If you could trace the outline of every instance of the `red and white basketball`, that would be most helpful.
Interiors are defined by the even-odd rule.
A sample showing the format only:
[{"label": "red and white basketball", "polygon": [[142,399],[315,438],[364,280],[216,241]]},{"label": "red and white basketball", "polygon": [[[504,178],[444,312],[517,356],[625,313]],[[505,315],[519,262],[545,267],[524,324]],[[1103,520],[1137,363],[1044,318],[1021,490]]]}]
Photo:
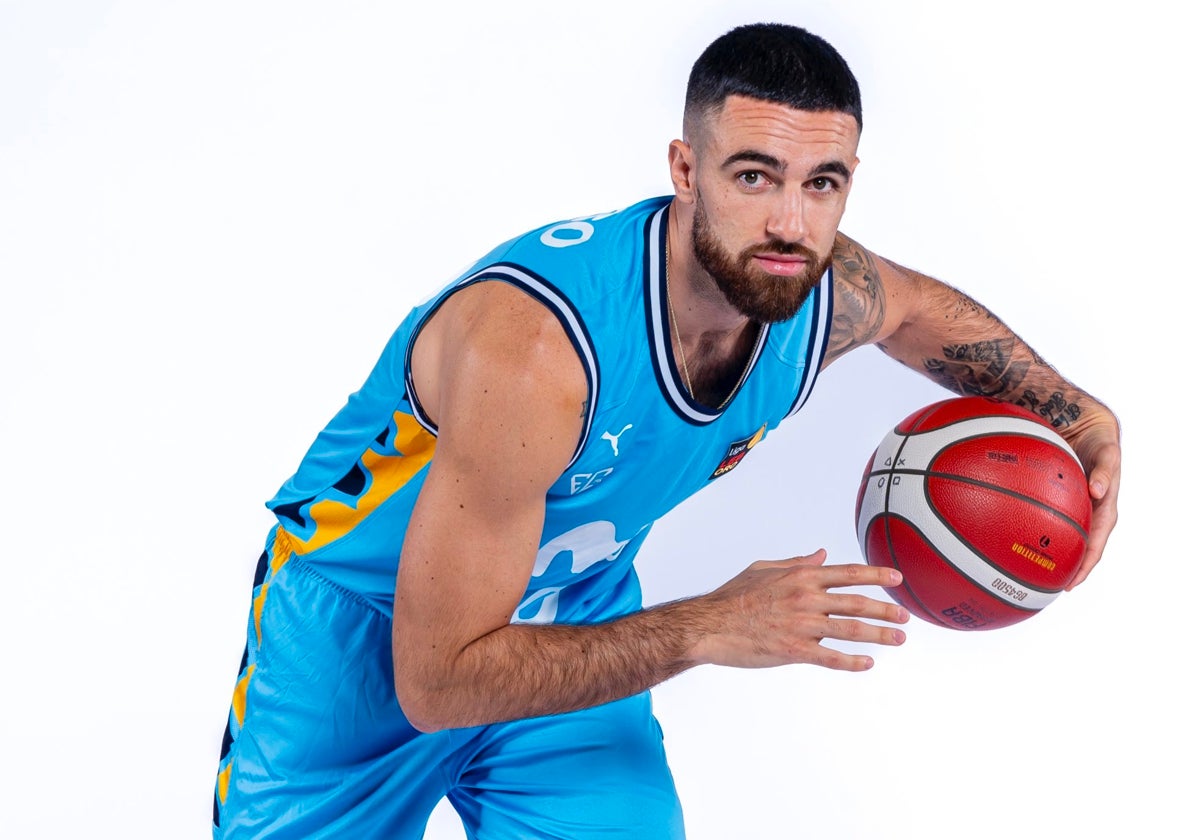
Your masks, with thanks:
[{"label": "red and white basketball", "polygon": [[1048,423],[1022,407],[985,397],[961,397],[938,402],[910,415],[885,436],[866,467],[857,498],[856,517],[859,541],[868,564],[898,568],[905,577],[902,585],[885,591],[913,614],[938,625],[961,630],[985,630],[1008,626],[1031,617],[1050,603],[1073,578],[1082,560],[1091,523],[1091,503],[1082,466],[1071,448]]}]

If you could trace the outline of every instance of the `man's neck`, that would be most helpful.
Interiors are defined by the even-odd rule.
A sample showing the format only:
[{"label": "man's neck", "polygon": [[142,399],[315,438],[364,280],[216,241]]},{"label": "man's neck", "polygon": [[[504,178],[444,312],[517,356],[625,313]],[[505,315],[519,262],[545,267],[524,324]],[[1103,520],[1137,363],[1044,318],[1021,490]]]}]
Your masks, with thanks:
[{"label": "man's neck", "polygon": [[711,407],[718,407],[724,403],[740,380],[759,334],[760,326],[730,304],[709,274],[696,261],[691,244],[690,231],[676,212],[669,216],[667,256],[667,278],[672,344],[677,369],[682,372],[695,400]]}]

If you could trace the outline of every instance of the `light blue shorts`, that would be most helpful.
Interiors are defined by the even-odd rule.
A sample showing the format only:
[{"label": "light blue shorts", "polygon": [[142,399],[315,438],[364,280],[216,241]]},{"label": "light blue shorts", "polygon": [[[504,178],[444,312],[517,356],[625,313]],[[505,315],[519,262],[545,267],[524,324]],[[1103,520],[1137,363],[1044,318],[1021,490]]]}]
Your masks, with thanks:
[{"label": "light blue shorts", "polygon": [[389,617],[358,596],[327,581],[303,561],[293,557],[272,574],[265,554],[256,577],[247,642],[219,767],[214,812],[213,838],[382,838],[420,840],[433,807],[445,796],[463,819],[467,837],[488,840],[503,838],[683,838],[681,811],[648,693],[583,711],[488,726],[423,734],[409,726],[394,696]]}]

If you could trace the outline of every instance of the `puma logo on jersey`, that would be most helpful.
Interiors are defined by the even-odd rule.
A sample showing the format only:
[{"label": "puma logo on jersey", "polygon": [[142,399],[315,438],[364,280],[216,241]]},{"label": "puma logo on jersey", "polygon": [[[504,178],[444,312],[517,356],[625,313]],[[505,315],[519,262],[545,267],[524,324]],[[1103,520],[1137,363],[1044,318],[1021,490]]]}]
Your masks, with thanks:
[{"label": "puma logo on jersey", "polygon": [[601,435],[602,439],[607,440],[612,446],[614,457],[619,456],[619,438],[627,431],[632,428],[632,424],[626,424],[615,436],[611,433],[606,431]]}]

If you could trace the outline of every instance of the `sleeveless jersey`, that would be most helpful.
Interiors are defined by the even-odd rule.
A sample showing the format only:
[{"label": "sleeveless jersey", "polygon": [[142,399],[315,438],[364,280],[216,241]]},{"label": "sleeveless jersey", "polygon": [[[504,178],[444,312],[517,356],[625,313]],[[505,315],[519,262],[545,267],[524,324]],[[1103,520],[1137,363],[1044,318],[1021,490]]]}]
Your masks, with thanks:
[{"label": "sleeveless jersey", "polygon": [[409,518],[436,449],[437,429],[422,412],[412,384],[410,357],[415,335],[450,294],[477,282],[511,283],[550,308],[577,350],[589,384],[582,435],[570,464],[547,493],[545,523],[528,588],[512,618],[518,622],[594,623],[639,610],[642,595],[632,561],[654,522],[679,503],[729,471],[784,418],[798,410],[810,394],[822,360],[829,329],[832,279],[829,270],[792,320],[764,326],[740,382],[721,410],[692,401],[674,365],[666,304],[665,243],[669,197],[647,200],[620,212],[550,224],[500,245],[429,301],[413,310],[392,336],[365,383],[319,435],[296,472],[267,505],[277,517],[270,562],[276,572],[283,563],[299,561],[390,615],[398,564]]}]

